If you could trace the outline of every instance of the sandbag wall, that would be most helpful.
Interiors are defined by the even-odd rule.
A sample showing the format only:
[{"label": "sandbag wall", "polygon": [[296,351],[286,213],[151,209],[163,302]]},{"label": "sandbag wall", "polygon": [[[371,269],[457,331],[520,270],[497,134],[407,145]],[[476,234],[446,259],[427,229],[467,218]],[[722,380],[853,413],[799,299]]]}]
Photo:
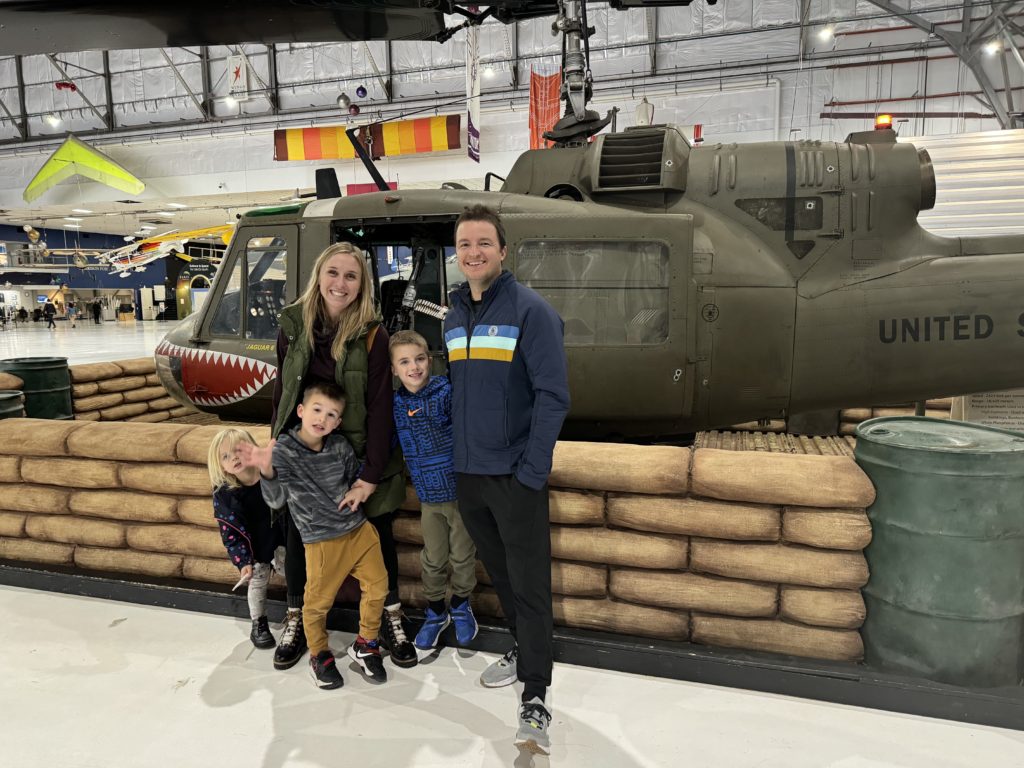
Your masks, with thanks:
[{"label": "sandbag wall", "polygon": [[[585,443],[558,443],[551,480],[552,572],[556,623],[572,627],[829,659],[858,660],[864,651],[858,629],[865,616],[859,589],[867,582],[868,567],[861,551],[871,538],[865,510],[875,493],[866,477],[849,457]],[[217,427],[166,424],[98,423],[10,419],[0,421],[0,558],[227,584],[237,581],[237,571],[227,560],[212,515],[205,455]],[[394,527],[400,546],[403,601],[421,606],[418,503],[411,492]],[[477,568],[481,583],[473,600],[481,616],[500,616],[500,606],[483,570]],[[258,441],[269,439],[267,428],[251,430]]]},{"label": "sandbag wall", "polygon": [[[235,584],[239,571],[229,563],[212,514],[210,481],[206,467],[207,450],[219,427],[181,425],[9,419],[0,421],[0,560],[76,566],[86,571],[113,571],[157,577],[178,577],[205,582]],[[268,427],[249,430],[257,440],[269,440]]]},{"label": "sandbag wall", "polygon": [[121,361],[74,365],[69,367],[72,385],[72,402],[75,421],[125,421],[154,423],[199,412],[191,406],[183,406],[168,395],[155,371],[155,363],[152,356]]},{"label": "sandbag wall", "polygon": [[[864,652],[859,630],[866,613],[859,589],[868,581],[868,567],[862,552],[872,536],[865,508],[874,501],[874,489],[851,457],[582,443],[558,443],[551,480],[552,576],[556,625],[837,660],[859,660]],[[422,540],[414,495],[410,495],[395,525],[403,601],[422,606],[419,553]],[[501,616],[496,595],[489,588],[486,573],[478,567],[479,586],[473,602],[479,614]]]},{"label": "sandbag wall", "polygon": [[[840,410],[839,435],[854,435],[857,427],[861,422],[872,418],[902,416],[915,416],[915,404],[900,404],[888,406],[880,406],[869,408],[853,408]],[[926,400],[924,417],[943,419],[949,419],[953,401],[952,397]]]}]

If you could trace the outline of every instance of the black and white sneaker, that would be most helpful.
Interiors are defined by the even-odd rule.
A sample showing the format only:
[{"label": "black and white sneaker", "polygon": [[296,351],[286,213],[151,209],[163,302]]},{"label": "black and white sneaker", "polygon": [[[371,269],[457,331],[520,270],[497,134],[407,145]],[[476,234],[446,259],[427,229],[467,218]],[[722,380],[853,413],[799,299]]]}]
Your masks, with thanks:
[{"label": "black and white sneaker", "polygon": [[383,612],[380,631],[380,645],[390,653],[392,663],[399,667],[408,668],[418,665],[418,657],[415,647],[408,639],[403,621],[404,617],[400,604],[386,606]]},{"label": "black and white sneaker", "polygon": [[261,649],[267,649],[275,646],[276,642],[270,631],[267,616],[262,616],[252,622],[252,627],[250,635],[250,640],[255,647]]},{"label": "black and white sneaker", "polygon": [[307,643],[303,626],[301,609],[289,609],[287,613],[284,628],[274,656],[274,668],[281,670],[289,669],[298,662],[307,648]]},{"label": "black and white sneaker", "polygon": [[330,650],[325,650],[314,656],[310,655],[310,669],[314,682],[319,688],[327,690],[343,687],[343,679],[336,665],[336,661]]},{"label": "black and white sneaker", "polygon": [[382,683],[387,681],[387,674],[383,664],[378,641],[368,641],[358,636],[348,651],[350,658],[357,663],[365,675],[374,682]]}]

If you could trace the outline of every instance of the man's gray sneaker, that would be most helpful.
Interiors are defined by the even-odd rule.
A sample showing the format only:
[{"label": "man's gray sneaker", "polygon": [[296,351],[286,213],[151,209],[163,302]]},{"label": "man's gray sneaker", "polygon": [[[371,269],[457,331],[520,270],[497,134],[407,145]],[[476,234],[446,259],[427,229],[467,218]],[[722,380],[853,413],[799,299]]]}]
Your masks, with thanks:
[{"label": "man's gray sneaker", "polygon": [[502,687],[514,683],[517,679],[517,668],[518,646],[514,644],[511,649],[499,659],[488,666],[481,675],[480,680],[482,685],[491,688]]},{"label": "man's gray sneaker", "polygon": [[551,713],[540,698],[534,697],[527,702],[521,703],[519,710],[519,725],[514,744],[522,749],[538,755],[548,755],[550,751],[550,741],[547,730],[551,720]]}]

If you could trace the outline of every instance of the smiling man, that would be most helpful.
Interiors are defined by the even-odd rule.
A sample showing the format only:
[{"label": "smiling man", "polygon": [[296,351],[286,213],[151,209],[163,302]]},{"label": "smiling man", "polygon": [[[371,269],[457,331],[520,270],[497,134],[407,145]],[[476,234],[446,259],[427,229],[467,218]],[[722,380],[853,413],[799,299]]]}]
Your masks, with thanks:
[{"label": "smiling man", "polygon": [[520,284],[502,266],[507,254],[504,229],[497,213],[482,205],[467,209],[456,221],[456,254],[467,283],[451,294],[445,334],[453,390],[452,421],[455,440],[454,460],[458,509],[499,598],[514,641],[512,648],[482,673],[481,682],[488,687],[499,687],[520,681],[524,684],[516,743],[533,752],[548,754],[551,713],[545,699],[552,669],[551,557],[547,483],[555,443],[570,405],[562,319],[536,292]]}]

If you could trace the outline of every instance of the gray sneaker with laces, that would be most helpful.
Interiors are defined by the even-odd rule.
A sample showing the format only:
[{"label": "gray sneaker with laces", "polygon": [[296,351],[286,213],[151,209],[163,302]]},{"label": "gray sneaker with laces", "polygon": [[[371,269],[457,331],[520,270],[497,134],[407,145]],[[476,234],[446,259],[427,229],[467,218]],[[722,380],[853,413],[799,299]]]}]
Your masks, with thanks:
[{"label": "gray sneaker with laces", "polygon": [[499,659],[488,666],[481,675],[480,680],[482,685],[491,688],[502,687],[514,683],[517,679],[517,668],[518,646],[514,644],[511,649]]},{"label": "gray sneaker with laces", "polygon": [[550,741],[547,730],[551,720],[551,714],[542,699],[535,697],[519,705],[519,725],[515,740],[516,746],[533,754],[546,755],[550,754]]}]

